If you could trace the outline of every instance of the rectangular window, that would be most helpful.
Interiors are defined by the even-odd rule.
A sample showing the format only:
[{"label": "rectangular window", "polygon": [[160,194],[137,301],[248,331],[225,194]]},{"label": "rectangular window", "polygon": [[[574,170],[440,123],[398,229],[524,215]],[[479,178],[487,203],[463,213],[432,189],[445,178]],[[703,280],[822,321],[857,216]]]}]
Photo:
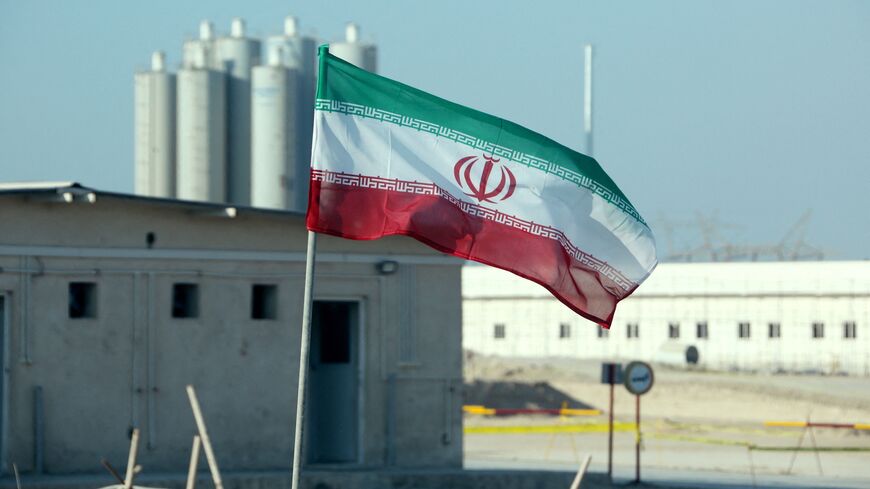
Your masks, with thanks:
[{"label": "rectangular window", "polygon": [[847,339],[856,339],[856,323],[853,321],[847,321],[843,323],[843,337]]},{"label": "rectangular window", "polygon": [[824,323],[820,322],[812,322],[812,338],[817,339],[824,338]]},{"label": "rectangular window", "polygon": [[272,320],[277,319],[277,285],[256,284],[252,286],[251,305],[251,319],[260,320]]},{"label": "rectangular window", "polygon": [[768,338],[780,338],[781,334],[781,330],[780,323],[776,322],[768,323]]},{"label": "rectangular window", "polygon": [[609,330],[604,328],[600,326],[596,326],[597,328],[597,337],[603,339],[605,339],[609,337]]},{"label": "rectangular window", "polygon": [[638,323],[628,323],[626,328],[627,334],[627,338],[631,339],[634,338],[638,338],[639,336],[639,332]]},{"label": "rectangular window", "polygon": [[97,318],[97,288],[96,283],[90,282],[70,282],[68,289],[68,317],[74,319],[93,318]]},{"label": "rectangular window", "polygon": [[497,339],[503,339],[506,337],[506,333],[505,326],[504,324],[495,324],[494,327],[494,338]]},{"label": "rectangular window", "polygon": [[199,315],[199,289],[197,284],[189,283],[173,283],[172,304],[172,318],[197,318]]},{"label": "rectangular window", "polygon": [[570,338],[571,334],[571,331],[570,324],[565,323],[561,323],[559,326],[559,338],[561,339],[565,339]]},{"label": "rectangular window", "polygon": [[680,327],[679,323],[669,323],[668,326],[668,337],[671,339],[678,339],[680,336]]},{"label": "rectangular window", "polygon": [[699,339],[708,339],[708,323],[705,321],[696,323],[696,337]]},{"label": "rectangular window", "polygon": [[746,339],[750,338],[750,322],[739,322],[738,325],[738,337],[742,339]]}]

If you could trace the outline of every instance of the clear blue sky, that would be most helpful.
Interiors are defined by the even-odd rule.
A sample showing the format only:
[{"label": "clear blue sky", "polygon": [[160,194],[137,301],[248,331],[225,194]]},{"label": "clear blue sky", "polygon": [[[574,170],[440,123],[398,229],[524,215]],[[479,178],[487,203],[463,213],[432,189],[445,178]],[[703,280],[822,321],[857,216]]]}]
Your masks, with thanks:
[{"label": "clear blue sky", "polygon": [[182,39],[196,35],[199,20],[212,19],[220,32],[227,32],[232,16],[245,17],[252,35],[278,34],[285,14],[299,16],[303,30],[326,40],[341,38],[346,20],[360,23],[364,37],[379,44],[381,73],[444,97],[513,120],[582,151],[582,43],[596,44],[596,158],[658,231],[662,246],[666,236],[654,225],[659,216],[682,221],[702,211],[732,225],[719,230],[735,243],[775,243],[807,208],[814,212],[805,239],[825,249],[831,258],[870,258],[870,1],[574,1],[554,2],[454,1],[204,2],[37,1],[0,0],[0,181],[73,180],[104,190],[133,191],[133,72],[148,65],[151,50],[166,50],[171,67],[179,62]]}]

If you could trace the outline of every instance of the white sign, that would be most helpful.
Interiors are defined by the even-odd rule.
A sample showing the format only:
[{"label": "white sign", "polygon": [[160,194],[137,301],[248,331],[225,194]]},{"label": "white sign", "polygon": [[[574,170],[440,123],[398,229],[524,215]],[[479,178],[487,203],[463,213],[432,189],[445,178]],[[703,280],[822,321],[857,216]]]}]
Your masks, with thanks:
[{"label": "white sign", "polygon": [[626,366],[624,373],[624,383],[628,391],[634,394],[639,395],[644,394],[650,390],[654,381],[654,375],[651,366],[645,362],[637,361],[633,361]]}]

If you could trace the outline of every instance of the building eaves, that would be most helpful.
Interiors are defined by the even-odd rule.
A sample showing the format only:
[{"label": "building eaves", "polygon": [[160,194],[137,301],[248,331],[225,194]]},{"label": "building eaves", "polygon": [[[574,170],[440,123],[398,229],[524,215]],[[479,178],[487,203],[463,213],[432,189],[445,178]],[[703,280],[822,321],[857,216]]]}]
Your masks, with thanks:
[{"label": "building eaves", "polygon": [[275,209],[258,208],[249,206],[240,206],[227,203],[202,202],[169,198],[152,197],[119,192],[103,191],[91,188],[76,182],[34,182],[0,183],[0,196],[5,195],[42,196],[56,194],[60,202],[65,199],[69,202],[77,198],[82,198],[98,200],[102,198],[109,198],[130,201],[147,205],[167,206],[182,210],[190,210],[219,213],[224,213],[231,217],[243,215],[304,216],[303,212]]}]

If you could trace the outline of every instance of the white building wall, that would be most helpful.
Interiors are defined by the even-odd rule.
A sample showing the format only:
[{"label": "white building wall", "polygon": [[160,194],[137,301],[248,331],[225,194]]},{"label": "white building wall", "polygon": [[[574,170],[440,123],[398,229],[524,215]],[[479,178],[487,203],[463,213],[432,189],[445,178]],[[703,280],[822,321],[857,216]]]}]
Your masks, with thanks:
[{"label": "white building wall", "polygon": [[[487,354],[536,357],[561,356],[595,359],[635,359],[684,364],[684,352],[690,345],[699,349],[701,366],[716,369],[787,371],[842,372],[857,375],[870,375],[870,262],[779,262],[775,263],[730,263],[662,264],[645,284],[619,305],[610,331],[600,337],[596,325],[576,315],[537,285],[496,269],[473,265],[463,267],[463,314],[464,348]],[[845,322],[855,322],[857,338],[844,338]],[[824,338],[812,338],[813,322],[824,323]],[[768,338],[768,323],[779,323],[781,337]],[[708,338],[697,338],[698,322],[707,322]],[[740,322],[750,323],[750,337],[738,337]],[[627,338],[628,324],[638,324],[639,338]],[[570,338],[559,338],[560,323],[570,324]],[[669,338],[669,323],[679,324],[680,338]],[[505,339],[494,338],[494,324],[504,324]]]}]

